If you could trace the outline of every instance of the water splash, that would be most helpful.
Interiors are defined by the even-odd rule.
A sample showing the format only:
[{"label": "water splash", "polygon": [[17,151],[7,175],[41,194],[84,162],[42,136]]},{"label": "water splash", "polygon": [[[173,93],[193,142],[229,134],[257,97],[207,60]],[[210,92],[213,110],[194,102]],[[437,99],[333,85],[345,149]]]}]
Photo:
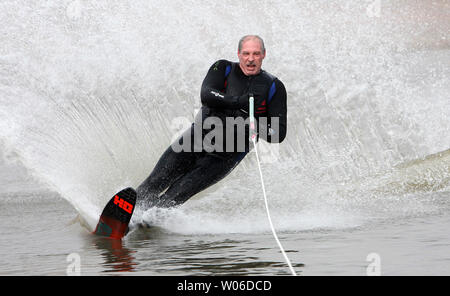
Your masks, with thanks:
[{"label": "water splash", "polygon": [[[444,14],[449,4],[444,1],[418,4],[413,1],[390,3],[381,0],[376,14],[366,14],[373,1],[290,1],[262,3],[258,1],[217,3],[174,1],[163,4],[157,1],[97,1],[93,3],[78,0],[54,2],[3,1],[0,16],[5,25],[0,30],[0,139],[5,154],[21,162],[35,178],[70,202],[92,228],[103,206],[113,193],[126,186],[136,186],[146,177],[177,130],[174,119],[181,116],[189,122],[200,103],[198,98],[201,82],[209,66],[220,57],[235,60],[237,41],[243,34],[256,33],[264,37],[268,52],[263,68],[280,77],[288,89],[288,137],[280,147],[279,160],[263,166],[268,181],[268,196],[274,206],[274,220],[284,230],[300,230],[309,228],[358,226],[365,221],[366,207],[372,204],[371,196],[378,201],[413,193],[448,189],[448,157],[444,156],[429,167],[420,165],[412,179],[396,172],[396,165],[449,149],[450,105],[448,99],[449,72],[448,55],[450,46],[446,37],[450,25]],[[219,231],[260,231],[267,229],[255,175],[254,161],[251,155],[230,177],[173,212],[162,224],[169,230],[214,232]],[[408,202],[402,200],[395,208],[400,209]],[[417,22],[425,25],[416,30]],[[393,182],[386,181],[395,175]]]}]

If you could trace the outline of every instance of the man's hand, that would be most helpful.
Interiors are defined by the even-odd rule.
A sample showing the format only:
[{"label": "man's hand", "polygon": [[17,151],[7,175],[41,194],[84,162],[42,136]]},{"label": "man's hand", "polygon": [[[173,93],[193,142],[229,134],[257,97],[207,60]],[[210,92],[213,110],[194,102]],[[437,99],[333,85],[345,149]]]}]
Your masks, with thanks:
[{"label": "man's hand", "polygon": [[246,93],[240,96],[237,96],[235,97],[237,102],[238,108],[241,109],[248,110],[249,106],[249,93]]}]

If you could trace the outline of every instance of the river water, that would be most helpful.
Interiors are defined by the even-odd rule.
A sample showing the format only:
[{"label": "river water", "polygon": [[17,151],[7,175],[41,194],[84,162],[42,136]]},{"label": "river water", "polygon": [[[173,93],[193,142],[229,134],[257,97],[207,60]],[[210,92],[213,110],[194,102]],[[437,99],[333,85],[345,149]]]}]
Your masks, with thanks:
[{"label": "river water", "polygon": [[178,209],[137,211],[132,223],[144,220],[155,227],[133,231],[120,242],[102,239],[90,234],[104,205],[114,193],[125,187],[135,187],[146,178],[161,155],[177,134],[189,125],[200,106],[199,93],[202,80],[211,63],[221,58],[236,60],[237,42],[242,35],[256,32],[265,39],[268,54],[262,67],[283,81],[288,93],[288,136],[281,145],[258,144],[271,215],[275,228],[291,262],[298,275],[450,275],[450,149],[450,58],[448,1],[266,1],[224,1],[210,5],[200,1],[75,1],[3,1],[0,5],[0,204],[1,211],[0,275],[67,275],[76,261],[81,275],[126,274],[157,275],[290,275],[289,270],[270,231],[266,215],[255,155],[251,153],[226,179],[194,197]]}]

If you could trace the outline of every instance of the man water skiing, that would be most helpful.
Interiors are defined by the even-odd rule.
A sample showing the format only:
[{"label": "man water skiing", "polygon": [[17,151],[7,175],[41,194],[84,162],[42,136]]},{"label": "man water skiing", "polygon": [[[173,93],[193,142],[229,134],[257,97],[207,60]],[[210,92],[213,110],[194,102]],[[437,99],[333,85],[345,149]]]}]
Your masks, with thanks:
[{"label": "man water skiing", "polygon": [[[248,119],[249,113],[249,95],[254,96],[255,120],[267,123],[258,129],[258,136],[271,143],[281,143],[286,136],[287,120],[286,91],[282,81],[261,69],[266,52],[263,40],[259,36],[253,35],[248,35],[241,38],[238,45],[238,55],[239,63],[235,63],[225,60],[219,60],[211,66],[202,84],[201,91],[201,97],[202,107],[195,121],[187,131],[164,152],[150,175],[137,189],[137,201],[139,206],[144,209],[157,206],[165,208],[180,205],[199,192],[221,180],[235,168],[251,149],[248,138],[248,126],[244,127],[229,124],[229,119]],[[222,139],[215,137],[206,141],[213,126],[223,128]],[[239,143],[239,134],[244,134],[245,139],[244,143]],[[231,132],[234,136],[231,142],[225,135]]]}]

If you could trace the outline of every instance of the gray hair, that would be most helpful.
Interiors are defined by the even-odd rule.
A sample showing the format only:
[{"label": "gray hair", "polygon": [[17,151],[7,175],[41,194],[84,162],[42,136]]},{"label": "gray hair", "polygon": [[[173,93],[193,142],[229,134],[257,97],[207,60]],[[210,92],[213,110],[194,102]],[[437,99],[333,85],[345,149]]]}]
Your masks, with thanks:
[{"label": "gray hair", "polygon": [[245,35],[239,40],[238,49],[239,53],[241,51],[243,42],[249,39],[258,39],[260,41],[262,53],[265,54],[265,47],[263,39],[260,36],[256,35]]}]

